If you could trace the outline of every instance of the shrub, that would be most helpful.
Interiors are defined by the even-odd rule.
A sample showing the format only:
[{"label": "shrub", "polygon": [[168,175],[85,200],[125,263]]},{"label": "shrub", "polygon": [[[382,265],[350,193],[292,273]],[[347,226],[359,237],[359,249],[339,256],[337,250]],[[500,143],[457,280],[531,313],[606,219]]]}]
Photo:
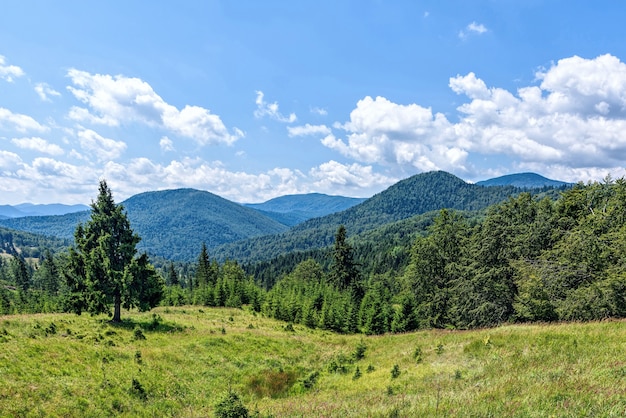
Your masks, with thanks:
[{"label": "shrub", "polygon": [[400,376],[401,373],[400,370],[399,366],[396,364],[395,364],[392,369],[391,372],[391,378],[394,379]]},{"label": "shrub", "polygon": [[353,360],[358,361],[364,358],[367,347],[364,343],[362,339],[360,341],[356,347],[352,354]]},{"label": "shrub", "polygon": [[230,390],[221,397],[215,405],[215,418],[247,418],[249,414],[248,410],[239,397],[234,391]]},{"label": "shrub", "polygon": [[422,351],[421,347],[417,346],[414,351],[413,356],[414,360],[418,363],[420,363],[422,360]]},{"label": "shrub", "polygon": [[146,338],[141,328],[136,326],[133,332],[133,338],[136,340],[145,340]]},{"label": "shrub", "polygon": [[130,391],[132,394],[143,400],[147,400],[147,393],[145,389],[139,380],[138,380],[134,378],[132,380]]}]

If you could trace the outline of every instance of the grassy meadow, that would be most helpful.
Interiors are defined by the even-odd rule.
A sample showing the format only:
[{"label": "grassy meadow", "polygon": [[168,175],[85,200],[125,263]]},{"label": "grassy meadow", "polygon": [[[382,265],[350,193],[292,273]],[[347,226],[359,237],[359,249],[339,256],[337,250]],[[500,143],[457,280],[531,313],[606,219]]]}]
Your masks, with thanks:
[{"label": "grassy meadow", "polygon": [[418,416],[519,417],[571,416],[616,417],[626,416],[626,321],[530,325],[510,325],[475,331],[424,331],[407,334],[378,336],[342,335],[287,324],[258,316],[246,310],[182,307],[156,309],[149,313],[123,312],[123,324],[112,325],[105,316],[98,317],[58,314],[0,316],[0,416],[14,417],[61,416],[65,417],[142,416],[206,417],[214,415],[214,405],[229,389],[237,393],[253,416],[294,417],[413,417]]}]

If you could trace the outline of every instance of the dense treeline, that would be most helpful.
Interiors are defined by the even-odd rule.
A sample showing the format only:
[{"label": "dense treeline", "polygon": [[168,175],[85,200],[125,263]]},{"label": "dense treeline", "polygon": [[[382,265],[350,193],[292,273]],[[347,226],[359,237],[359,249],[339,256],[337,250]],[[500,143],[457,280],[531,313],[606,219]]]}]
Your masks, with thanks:
[{"label": "dense treeline", "polygon": [[365,333],[400,332],[421,328],[468,328],[492,326],[508,321],[590,320],[626,316],[626,180],[607,180],[603,183],[579,184],[564,192],[559,200],[533,198],[528,192],[491,207],[482,221],[474,224],[457,212],[442,209],[429,228],[428,234],[416,239],[410,250],[410,261],[404,271],[371,274],[363,281],[362,298],[354,297],[354,293],[343,291],[319,263],[311,259],[303,262],[269,291],[262,311],[273,317],[312,326],[347,332],[356,329]]},{"label": "dense treeline", "polygon": [[[523,192],[480,212],[467,212],[444,209],[404,220],[348,238],[349,228],[342,226],[337,229],[329,248],[287,254],[265,265],[244,268],[234,261],[217,262],[203,245],[195,264],[163,262],[159,270],[167,285],[162,303],[170,305],[194,304],[204,306],[249,307],[266,315],[289,322],[346,333],[361,332],[369,334],[409,331],[422,328],[453,328],[462,329],[493,326],[506,322],[574,320],[587,320],[626,316],[626,180],[606,178],[604,182],[577,185],[563,191],[558,199]],[[63,310],[65,285],[59,277],[67,261],[66,255],[46,253],[36,260],[24,258],[17,252],[3,257],[0,266],[0,313]]]}]

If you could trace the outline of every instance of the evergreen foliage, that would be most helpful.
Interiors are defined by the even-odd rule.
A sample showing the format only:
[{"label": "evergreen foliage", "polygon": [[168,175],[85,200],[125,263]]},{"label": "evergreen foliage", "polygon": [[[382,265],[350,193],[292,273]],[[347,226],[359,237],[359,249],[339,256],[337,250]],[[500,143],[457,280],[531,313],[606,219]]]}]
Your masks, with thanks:
[{"label": "evergreen foliage", "polygon": [[114,203],[110,189],[104,180],[100,182],[98,199],[92,204],[91,218],[85,225],[79,224],[75,234],[76,248],[70,248],[68,262],[64,273],[69,289],[68,307],[73,311],[80,314],[83,310],[93,314],[109,312],[111,303],[114,307],[113,322],[120,322],[120,312],[122,305],[126,308],[137,307],[142,311],[157,305],[162,297],[162,280],[150,264],[146,255],[135,258],[136,246],[141,239],[132,229],[122,206]]}]

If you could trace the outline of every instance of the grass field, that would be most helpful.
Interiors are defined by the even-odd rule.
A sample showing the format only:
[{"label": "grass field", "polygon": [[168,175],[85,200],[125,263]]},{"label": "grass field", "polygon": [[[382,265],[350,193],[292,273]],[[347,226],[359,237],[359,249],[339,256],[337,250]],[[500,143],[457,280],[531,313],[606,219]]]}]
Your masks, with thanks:
[{"label": "grass field", "polygon": [[43,314],[0,317],[0,416],[73,416],[88,417],[121,416],[169,416],[200,417],[213,416],[215,403],[230,389],[238,394],[252,415],[265,416],[355,417],[432,416],[503,417],[509,416],[530,417],[561,416],[626,417],[626,321],[539,325],[514,325],[478,331],[427,331],[408,334],[379,336],[341,335],[289,325],[258,316],[241,309],[158,308],[150,313],[126,313],[121,325],[111,325],[106,317],[77,316],[70,314]]}]

